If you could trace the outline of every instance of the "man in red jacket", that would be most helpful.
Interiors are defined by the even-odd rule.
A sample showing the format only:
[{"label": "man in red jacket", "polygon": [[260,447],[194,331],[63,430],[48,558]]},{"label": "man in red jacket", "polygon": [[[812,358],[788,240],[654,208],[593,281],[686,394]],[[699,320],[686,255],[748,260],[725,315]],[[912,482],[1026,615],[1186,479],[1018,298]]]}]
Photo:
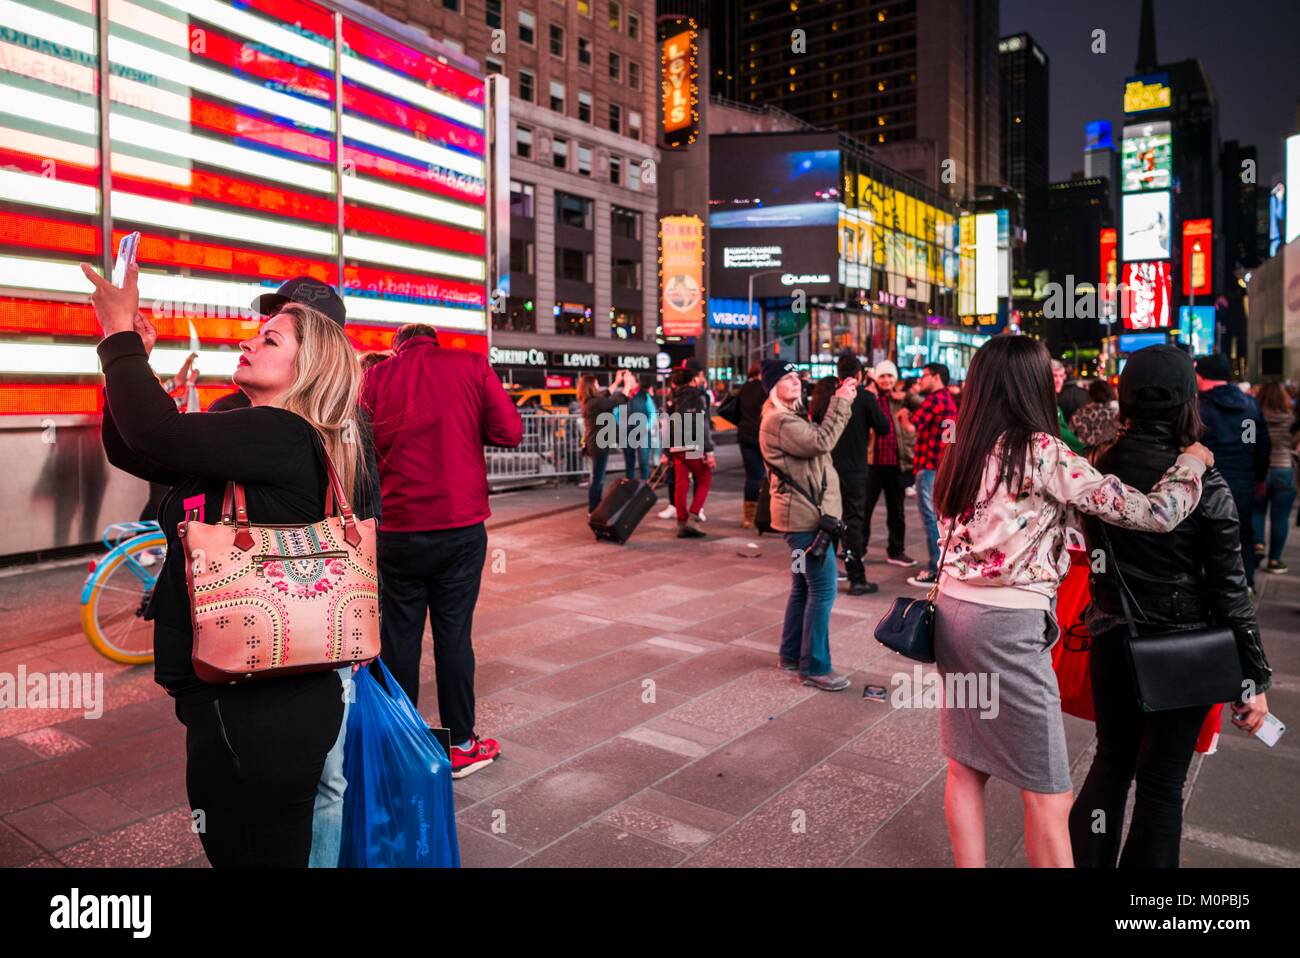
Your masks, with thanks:
[{"label": "man in red jacket", "polygon": [[500,753],[496,740],[479,738],[474,728],[475,710],[472,620],[488,543],[484,522],[490,514],[484,444],[516,448],[522,439],[522,419],[483,354],[440,346],[434,328],[412,323],[401,328],[394,337],[394,356],[366,371],[360,400],[370,415],[380,476],[382,515],[378,546],[382,607],[382,656],[413,703],[418,699],[420,661],[426,616],[431,617],[440,721],[451,731],[452,778],[461,778],[492,763]]}]

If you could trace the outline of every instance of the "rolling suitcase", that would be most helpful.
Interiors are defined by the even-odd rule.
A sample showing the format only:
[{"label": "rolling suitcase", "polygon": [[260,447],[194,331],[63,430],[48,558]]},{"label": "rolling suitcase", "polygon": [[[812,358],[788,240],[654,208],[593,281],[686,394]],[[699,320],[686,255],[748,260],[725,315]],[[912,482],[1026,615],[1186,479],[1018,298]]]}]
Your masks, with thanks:
[{"label": "rolling suitcase", "polygon": [[659,465],[647,480],[621,478],[611,486],[589,518],[589,525],[598,541],[602,539],[624,544],[657,500],[655,491],[663,476],[664,469]]}]

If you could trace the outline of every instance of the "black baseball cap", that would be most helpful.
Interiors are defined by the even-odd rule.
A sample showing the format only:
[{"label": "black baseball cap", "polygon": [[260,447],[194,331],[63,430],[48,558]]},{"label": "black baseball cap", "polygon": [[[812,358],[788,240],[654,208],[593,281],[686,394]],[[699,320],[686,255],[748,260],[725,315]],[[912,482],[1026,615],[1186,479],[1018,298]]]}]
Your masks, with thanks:
[{"label": "black baseball cap", "polygon": [[1140,411],[1162,411],[1176,408],[1189,402],[1197,396],[1196,373],[1191,358],[1185,351],[1171,344],[1161,344],[1146,347],[1131,354],[1119,379],[1119,399],[1127,408]]},{"label": "black baseball cap", "polygon": [[1232,368],[1228,357],[1220,352],[1199,356],[1195,361],[1196,372],[1205,379],[1213,381],[1231,382],[1233,378]]},{"label": "black baseball cap", "polygon": [[255,298],[251,305],[253,309],[264,316],[274,316],[286,303],[294,302],[311,307],[327,316],[341,327],[346,325],[346,313],[344,303],[333,287],[309,276],[298,276],[285,281],[275,293],[265,293]]}]

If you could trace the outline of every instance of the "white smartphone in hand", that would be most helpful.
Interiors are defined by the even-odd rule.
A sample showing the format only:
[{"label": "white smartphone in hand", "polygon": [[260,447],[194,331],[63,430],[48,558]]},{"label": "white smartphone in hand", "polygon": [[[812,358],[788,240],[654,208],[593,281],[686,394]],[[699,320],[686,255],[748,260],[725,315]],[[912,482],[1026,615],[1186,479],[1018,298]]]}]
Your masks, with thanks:
[{"label": "white smartphone in hand", "polygon": [[1262,724],[1253,736],[1269,747],[1273,747],[1281,736],[1286,730],[1285,724],[1278,719],[1271,713],[1265,715]]},{"label": "white smartphone in hand", "polygon": [[124,285],[127,270],[130,265],[136,262],[140,234],[137,230],[123,236],[119,243],[112,279],[114,285],[120,288]]}]

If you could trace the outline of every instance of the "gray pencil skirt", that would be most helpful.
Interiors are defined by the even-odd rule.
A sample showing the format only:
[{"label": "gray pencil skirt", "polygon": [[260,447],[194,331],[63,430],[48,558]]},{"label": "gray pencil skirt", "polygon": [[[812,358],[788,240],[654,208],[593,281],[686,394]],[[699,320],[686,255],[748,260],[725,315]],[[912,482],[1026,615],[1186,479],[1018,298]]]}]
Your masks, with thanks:
[{"label": "gray pencil skirt", "polygon": [[[944,678],[945,702],[940,711],[941,749],[947,756],[969,767],[1033,792],[1061,793],[1072,789],[1058,685],[1049,652],[1060,636],[1053,611],[1002,608],[957,599],[940,593],[937,599],[934,637],[937,669]],[[981,688],[992,694],[974,695],[971,690]]]}]

